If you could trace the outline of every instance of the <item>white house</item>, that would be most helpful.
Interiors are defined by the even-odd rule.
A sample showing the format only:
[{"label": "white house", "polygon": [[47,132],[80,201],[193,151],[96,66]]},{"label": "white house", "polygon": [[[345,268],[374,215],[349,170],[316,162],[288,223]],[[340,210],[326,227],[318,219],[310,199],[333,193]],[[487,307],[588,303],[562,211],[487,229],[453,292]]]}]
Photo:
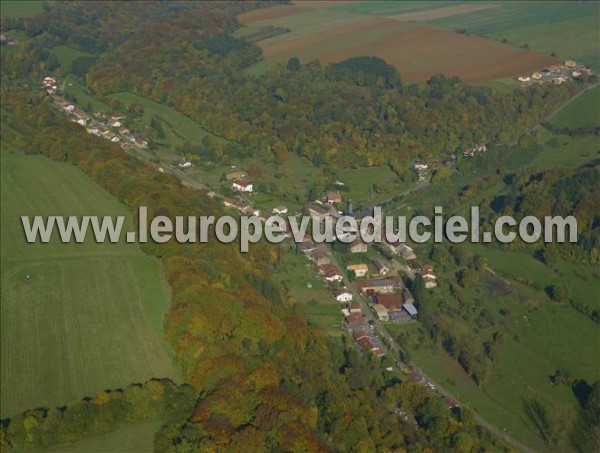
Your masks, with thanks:
[{"label": "white house", "polygon": [[345,302],[349,302],[352,301],[353,297],[352,293],[349,290],[345,289],[339,289],[341,290],[336,290],[334,293],[336,300],[341,303]]},{"label": "white house", "polygon": [[251,182],[242,180],[234,180],[232,184],[232,189],[242,192],[251,193],[253,192],[253,185]]}]

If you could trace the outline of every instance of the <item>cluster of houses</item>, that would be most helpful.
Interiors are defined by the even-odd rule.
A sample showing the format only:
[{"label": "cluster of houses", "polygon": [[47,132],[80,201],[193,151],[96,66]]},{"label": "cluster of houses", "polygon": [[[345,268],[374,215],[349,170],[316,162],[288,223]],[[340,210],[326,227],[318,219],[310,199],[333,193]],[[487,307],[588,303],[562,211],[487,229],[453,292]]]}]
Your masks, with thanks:
[{"label": "cluster of houses", "polygon": [[127,150],[132,146],[143,149],[148,147],[148,141],[137,139],[122,123],[125,117],[118,114],[111,115],[103,112],[96,112],[93,117],[61,96],[55,93],[56,89],[56,80],[47,76],[43,81],[43,88],[47,90],[52,96],[54,104],[58,107],[68,116],[70,120],[86,128],[88,133],[110,141],[114,143],[118,143],[123,150]]},{"label": "cluster of houses", "polygon": [[487,145],[484,143],[480,144],[476,144],[472,147],[463,152],[463,156],[466,157],[473,157],[478,154],[487,152]]},{"label": "cluster of houses", "polygon": [[559,85],[569,80],[578,80],[584,73],[589,75],[593,72],[587,67],[577,64],[577,62],[573,60],[566,60],[562,65],[554,65],[528,75],[519,76],[517,79],[524,86],[529,86],[536,83],[543,83],[550,82],[554,84]]}]

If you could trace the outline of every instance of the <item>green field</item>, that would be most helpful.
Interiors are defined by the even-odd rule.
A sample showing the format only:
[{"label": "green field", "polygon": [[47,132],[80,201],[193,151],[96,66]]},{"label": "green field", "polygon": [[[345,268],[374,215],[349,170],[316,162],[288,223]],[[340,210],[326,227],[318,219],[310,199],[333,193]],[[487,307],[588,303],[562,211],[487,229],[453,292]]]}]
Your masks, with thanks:
[{"label": "green field", "polygon": [[200,125],[190,118],[170,107],[153,101],[129,92],[111,94],[111,97],[118,100],[127,106],[135,102],[141,105],[144,111],[142,117],[138,121],[138,129],[143,130],[148,128],[153,118],[157,117],[160,121],[165,134],[165,143],[166,149],[171,151],[174,146],[182,144],[186,142],[197,143],[201,143],[204,138],[208,136],[216,142],[224,142],[224,139],[214,135],[204,129]]},{"label": "green field", "polygon": [[83,52],[66,46],[60,45],[62,46],[57,46],[52,49],[52,55],[59,61],[60,65],[68,70],[73,62],[79,58],[84,57],[91,57],[95,55],[89,53]]},{"label": "green field", "polygon": [[598,86],[584,93],[569,106],[558,114],[552,119],[552,123],[560,127],[595,126],[600,127],[600,86]]},{"label": "green field", "polygon": [[[0,16],[3,18],[7,17],[14,19],[32,16],[42,11],[43,5],[46,2],[42,0],[30,0],[26,1],[20,0],[2,0],[0,3]],[[51,0],[46,3],[53,3]]]},{"label": "green field", "polygon": [[104,435],[92,437],[69,445],[57,445],[45,450],[49,453],[78,453],[82,452],[105,453],[150,453],[154,451],[154,436],[161,426],[161,421],[150,420],[125,427]]},{"label": "green field", "polygon": [[146,255],[134,244],[97,244],[91,237],[83,243],[59,244],[56,235],[49,244],[26,244],[20,220],[20,215],[122,215],[126,217],[125,227],[132,227],[132,214],[75,167],[53,161],[41,156],[28,156],[4,149],[1,155],[1,238],[2,242],[1,273],[1,391],[2,417],[27,408],[65,404],[108,388],[115,388],[154,377],[178,377],[165,342],[162,321],[169,304],[168,290],[162,281],[159,263]]}]

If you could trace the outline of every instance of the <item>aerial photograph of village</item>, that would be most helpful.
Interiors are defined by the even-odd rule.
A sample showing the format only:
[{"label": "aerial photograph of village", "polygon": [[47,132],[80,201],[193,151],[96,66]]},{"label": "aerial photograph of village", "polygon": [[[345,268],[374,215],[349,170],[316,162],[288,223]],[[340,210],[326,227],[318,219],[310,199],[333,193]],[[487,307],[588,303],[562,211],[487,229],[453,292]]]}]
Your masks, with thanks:
[{"label": "aerial photograph of village", "polygon": [[600,1],[425,1],[365,0],[139,1],[1,0],[0,5],[0,198],[0,452],[127,453],[164,452],[589,452],[600,452]]}]

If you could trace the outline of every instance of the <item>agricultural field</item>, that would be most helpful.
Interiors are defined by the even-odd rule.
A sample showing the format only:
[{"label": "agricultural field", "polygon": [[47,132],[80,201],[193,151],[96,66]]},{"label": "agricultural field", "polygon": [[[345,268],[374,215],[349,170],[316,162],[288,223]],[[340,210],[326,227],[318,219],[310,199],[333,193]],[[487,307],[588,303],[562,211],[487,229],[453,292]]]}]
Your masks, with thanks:
[{"label": "agricultural field", "polygon": [[308,2],[293,6],[279,6],[240,15],[240,21],[250,27],[258,28],[268,26],[287,28],[291,31],[258,42],[267,61],[284,62],[291,57],[298,57],[303,63],[317,59],[324,63],[340,61],[354,56],[365,55],[376,55],[397,66],[404,81],[411,82],[423,82],[434,74],[443,73],[449,76],[458,76],[468,82],[478,82],[503,78],[529,72],[559,61],[542,53],[518,48],[476,36],[457,33],[453,30],[427,25],[426,21],[479,13],[485,14],[496,9],[496,4],[488,3],[451,4],[446,2],[388,2],[335,4],[317,8]]},{"label": "agricultural field", "polygon": [[600,127],[600,85],[584,93],[564,110],[557,114],[551,121],[554,125],[561,127],[594,126]]},{"label": "agricultural field", "polygon": [[508,44],[519,47],[526,45],[547,55],[554,54],[559,58],[580,60],[596,70],[600,70],[600,57],[598,41],[598,25],[600,18],[600,4],[596,2],[572,2],[568,1],[546,2],[540,9],[540,2],[524,1],[522,2],[489,2],[489,9],[474,11],[464,14],[435,18],[425,21],[431,25],[452,30],[463,29],[470,33],[500,41],[505,40]]},{"label": "agricultural field", "polygon": [[112,197],[73,166],[52,161],[42,156],[26,156],[3,146],[1,157],[1,185],[2,193],[1,234],[3,247],[1,261],[2,302],[0,308],[2,411],[3,417],[28,408],[58,406],[109,388],[117,388],[133,382],[142,382],[152,377],[170,377],[177,380],[179,375],[172,362],[162,327],[163,316],[169,305],[168,289],[163,282],[159,263],[141,252],[137,244],[97,244],[91,236],[83,243],[60,244],[57,233],[49,244],[26,244],[20,220],[20,215],[124,215],[126,228],[132,228],[132,215]]}]

